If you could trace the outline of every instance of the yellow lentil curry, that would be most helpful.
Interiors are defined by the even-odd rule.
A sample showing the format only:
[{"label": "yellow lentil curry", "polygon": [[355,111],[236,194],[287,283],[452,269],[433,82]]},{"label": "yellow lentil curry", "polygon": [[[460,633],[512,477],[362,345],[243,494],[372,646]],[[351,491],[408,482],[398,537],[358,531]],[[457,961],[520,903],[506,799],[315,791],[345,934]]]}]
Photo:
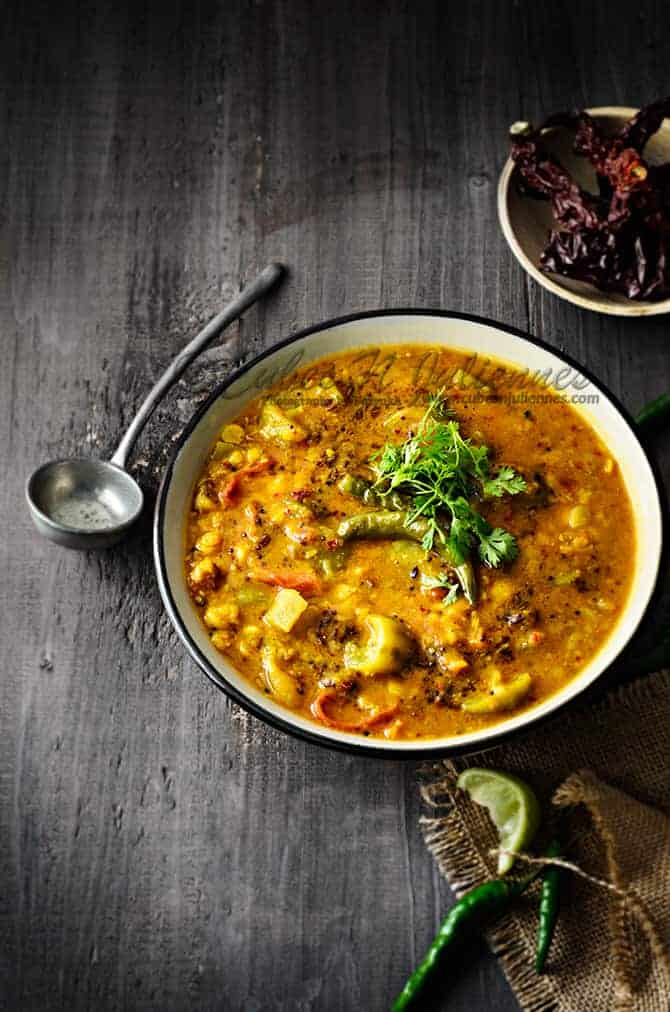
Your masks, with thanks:
[{"label": "yellow lentil curry", "polygon": [[221,431],[194,492],[187,528],[186,580],[213,645],[249,680],[282,705],[329,728],[392,739],[420,739],[461,734],[489,726],[554,694],[579,671],[609,636],[626,601],[635,549],[630,503],[615,461],[571,403],[511,366],[489,362],[486,374],[463,352],[427,346],[397,346],[344,353],[323,359],[286,376]]}]

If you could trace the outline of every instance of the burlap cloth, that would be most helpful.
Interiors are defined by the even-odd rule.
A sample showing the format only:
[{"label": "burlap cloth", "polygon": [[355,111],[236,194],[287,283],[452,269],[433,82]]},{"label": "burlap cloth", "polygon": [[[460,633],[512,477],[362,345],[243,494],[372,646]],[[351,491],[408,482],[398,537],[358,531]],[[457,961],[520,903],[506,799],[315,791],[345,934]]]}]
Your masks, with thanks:
[{"label": "burlap cloth", "polygon": [[426,842],[457,896],[495,874],[497,837],[486,812],[454,787],[457,774],[467,766],[485,766],[518,773],[535,787],[546,808],[560,814],[561,830],[569,842],[566,859],[602,882],[598,885],[567,870],[563,874],[561,914],[544,975],[537,975],[533,968],[537,926],[538,885],[486,933],[522,1008],[528,1012],[670,1012],[670,671],[663,671],[617,691],[596,707],[562,715],[516,742],[464,759],[434,764],[424,772],[422,791],[428,810],[422,821]]}]

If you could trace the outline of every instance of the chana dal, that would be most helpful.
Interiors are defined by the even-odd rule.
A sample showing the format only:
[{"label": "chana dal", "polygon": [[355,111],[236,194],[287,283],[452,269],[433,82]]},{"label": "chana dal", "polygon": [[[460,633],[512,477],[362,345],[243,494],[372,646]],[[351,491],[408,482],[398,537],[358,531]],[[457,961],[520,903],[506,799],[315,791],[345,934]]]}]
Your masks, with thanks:
[{"label": "chana dal", "polygon": [[626,602],[636,549],[630,503],[615,461],[582,416],[565,400],[506,363],[490,363],[485,375],[464,352],[412,345],[345,353],[322,359],[284,378],[221,431],[196,486],[187,526],[186,581],[213,645],[252,683],[285,707],[328,727],[388,739],[420,739],[456,735],[491,726],[557,692],[585,666],[611,633]]}]

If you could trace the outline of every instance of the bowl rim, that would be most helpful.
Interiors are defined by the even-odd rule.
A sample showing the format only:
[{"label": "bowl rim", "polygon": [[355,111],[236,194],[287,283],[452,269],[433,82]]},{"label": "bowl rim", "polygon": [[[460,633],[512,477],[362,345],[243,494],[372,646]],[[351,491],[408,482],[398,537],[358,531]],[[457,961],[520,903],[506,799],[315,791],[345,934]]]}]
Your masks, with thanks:
[{"label": "bowl rim", "polygon": [[[541,270],[527,254],[518,239],[509,214],[508,200],[515,168],[515,163],[508,157],[500,174],[497,192],[497,208],[499,222],[504,236],[510,249],[521,266],[535,281],[558,297],[587,310],[613,316],[634,317],[645,317],[670,313],[670,297],[656,302],[638,302],[631,300],[620,303],[605,301],[600,290],[592,286],[593,295],[572,291]],[[630,118],[638,112],[640,108],[617,106],[602,106],[585,109],[592,117],[604,119],[618,117]]]},{"label": "bowl rim", "polygon": [[[400,761],[422,759],[426,760],[475,754],[512,740],[554,717],[568,706],[573,705],[595,686],[628,645],[645,617],[657,589],[661,560],[664,548],[664,532],[662,502],[656,469],[640,439],[633,417],[608,388],[577,360],[547,342],[511,325],[479,315],[449,310],[411,307],[361,311],[332,318],[304,328],[275,343],[233,371],[197,408],[173,445],[156,497],[153,527],[153,549],[155,572],[162,601],[174,628],[193,660],[212,683],[246,711],[266,724],[295,738],[330,749],[349,754]],[[586,377],[620,414],[648,465],[660,521],[658,550],[652,582],[637,621],[612,661],[587,684],[549,711],[530,717],[520,726],[489,733],[485,741],[466,744],[430,745],[435,739],[427,739],[415,748],[396,749],[377,738],[364,738],[360,741],[336,738],[310,731],[260,706],[236,687],[209,661],[189,632],[172,594],[163,540],[164,521],[168,495],[177,459],[207,411],[229,387],[259,363],[285,348],[317,333],[356,321],[394,316],[423,316],[462,320],[498,329],[538,347],[557,357]]]}]

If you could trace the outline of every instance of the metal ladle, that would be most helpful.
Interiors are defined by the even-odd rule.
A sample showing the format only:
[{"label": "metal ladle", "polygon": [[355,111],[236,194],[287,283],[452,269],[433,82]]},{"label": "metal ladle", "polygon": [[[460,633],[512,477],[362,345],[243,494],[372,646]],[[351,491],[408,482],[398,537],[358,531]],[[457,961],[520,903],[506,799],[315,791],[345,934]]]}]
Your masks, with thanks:
[{"label": "metal ladle", "polygon": [[141,488],[125,469],[129,453],[137,437],[159,401],[187,367],[218,334],[272,288],[284,274],[282,264],[274,263],[269,265],[248,285],[182,349],[155,384],[139,409],[109,462],[89,459],[66,459],[49,462],[36,469],[26,482],[26,498],[33,521],[41,534],[61,545],[79,549],[95,549],[108,547],[120,541],[142,512],[144,498]]}]

